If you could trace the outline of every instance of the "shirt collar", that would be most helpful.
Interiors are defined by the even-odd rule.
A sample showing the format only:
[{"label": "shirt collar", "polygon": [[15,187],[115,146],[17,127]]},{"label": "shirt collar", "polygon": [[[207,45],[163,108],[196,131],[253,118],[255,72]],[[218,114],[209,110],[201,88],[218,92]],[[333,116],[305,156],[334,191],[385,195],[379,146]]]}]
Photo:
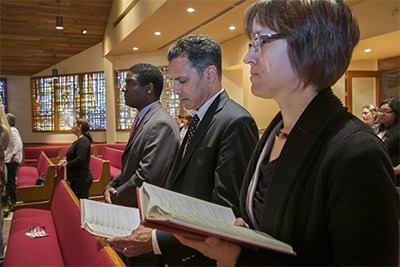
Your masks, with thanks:
[{"label": "shirt collar", "polygon": [[159,102],[160,101],[156,101],[154,102],[153,102],[148,105],[141,110],[138,115],[139,117],[139,121],[143,120],[142,119],[145,115],[155,104]]},{"label": "shirt collar", "polygon": [[222,88],[222,89],[207,101],[197,110],[193,110],[192,113],[193,117],[196,113],[199,118],[201,122],[206,113],[209,108],[217,96],[218,97],[224,90],[224,88]]}]

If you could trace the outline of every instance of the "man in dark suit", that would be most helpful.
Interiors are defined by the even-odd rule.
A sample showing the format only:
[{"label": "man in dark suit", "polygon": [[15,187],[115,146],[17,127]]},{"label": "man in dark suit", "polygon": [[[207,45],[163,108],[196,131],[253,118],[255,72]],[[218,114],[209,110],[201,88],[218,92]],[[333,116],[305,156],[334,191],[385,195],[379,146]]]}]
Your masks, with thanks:
[{"label": "man in dark suit", "polygon": [[141,185],[143,181],[145,181],[159,186],[163,186],[179,147],[180,141],[179,130],[175,120],[162,107],[159,100],[163,87],[163,76],[159,69],[150,64],[141,63],[133,66],[129,69],[126,79],[126,85],[123,91],[125,95],[125,104],[133,108],[136,108],[139,112],[135,119],[131,133],[122,157],[122,169],[120,174],[118,175],[109,183],[104,192],[105,202],[132,207],[137,207],[136,191],[136,187]]},{"label": "man in dark suit", "polygon": [[[256,124],[251,115],[242,107],[233,101],[222,87],[222,62],[220,45],[212,38],[202,35],[196,35],[181,39],[176,45],[170,48],[168,55],[170,76],[174,82],[174,92],[179,95],[181,102],[185,108],[193,110],[193,119],[166,181],[166,188],[191,196],[233,208],[236,213],[239,205],[239,192],[248,162],[258,140],[258,132]],[[113,248],[130,256],[135,256],[152,251],[157,254],[161,254],[168,266],[179,265],[216,265],[198,252],[182,245],[169,233],[140,226],[131,236],[106,240]],[[193,127],[193,123],[197,120],[197,127]]]}]

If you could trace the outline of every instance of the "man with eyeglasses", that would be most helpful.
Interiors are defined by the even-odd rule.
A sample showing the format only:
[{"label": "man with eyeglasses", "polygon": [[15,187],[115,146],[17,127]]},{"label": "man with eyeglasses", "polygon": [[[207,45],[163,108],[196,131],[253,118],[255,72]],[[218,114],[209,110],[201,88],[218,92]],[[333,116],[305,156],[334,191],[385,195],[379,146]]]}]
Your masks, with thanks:
[{"label": "man with eyeglasses", "polygon": [[143,181],[162,186],[169,171],[180,143],[179,130],[175,120],[170,115],[167,111],[163,109],[159,100],[163,87],[163,77],[161,71],[153,65],[144,63],[140,63],[131,67],[127,74],[126,85],[123,91],[126,105],[137,109],[138,113],[130,131],[130,136],[122,157],[122,169],[120,174],[118,175],[109,183],[104,192],[105,201],[109,203],[133,207],[137,207],[136,191],[135,188],[141,185]]}]

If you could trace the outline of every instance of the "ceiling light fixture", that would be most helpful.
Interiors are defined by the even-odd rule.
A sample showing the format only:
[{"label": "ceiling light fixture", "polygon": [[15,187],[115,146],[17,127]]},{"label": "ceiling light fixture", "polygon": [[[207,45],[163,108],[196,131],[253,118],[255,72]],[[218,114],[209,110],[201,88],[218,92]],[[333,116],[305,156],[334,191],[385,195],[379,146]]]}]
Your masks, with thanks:
[{"label": "ceiling light fixture", "polygon": [[191,13],[195,11],[195,9],[190,7],[191,8],[187,8],[187,12]]},{"label": "ceiling light fixture", "polygon": [[63,23],[63,19],[60,15],[60,0],[57,0],[58,4],[58,16],[56,16],[56,29],[59,30],[63,30],[64,28]]},{"label": "ceiling light fixture", "polygon": [[132,50],[137,51],[140,49],[137,47],[133,47]]},{"label": "ceiling light fixture", "polygon": [[82,34],[87,34],[88,33],[87,29],[83,29],[82,32]]},{"label": "ceiling light fixture", "polygon": [[158,32],[158,31],[154,33],[154,35],[159,36],[161,35],[161,32]]},{"label": "ceiling light fixture", "polygon": [[229,27],[229,30],[233,31],[234,29],[235,31],[236,27],[232,25],[232,26]]},{"label": "ceiling light fixture", "polygon": [[368,48],[364,50],[365,53],[369,53],[372,52],[372,49]]}]

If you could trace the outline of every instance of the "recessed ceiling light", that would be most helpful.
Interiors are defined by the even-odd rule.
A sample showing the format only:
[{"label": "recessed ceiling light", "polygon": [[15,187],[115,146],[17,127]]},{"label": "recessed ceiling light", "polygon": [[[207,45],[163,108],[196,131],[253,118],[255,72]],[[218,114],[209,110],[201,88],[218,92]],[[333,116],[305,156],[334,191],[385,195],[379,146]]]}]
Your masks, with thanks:
[{"label": "recessed ceiling light", "polygon": [[132,50],[137,51],[140,49],[137,47],[133,47]]},{"label": "recessed ceiling light", "polygon": [[157,32],[159,31],[155,32],[154,31],[154,35],[158,36],[161,35],[161,32]]},{"label": "recessed ceiling light", "polygon": [[369,48],[368,48],[364,50],[365,53],[369,53],[373,50]]},{"label": "recessed ceiling light", "polygon": [[83,33],[81,34],[87,34],[88,33],[87,29],[83,29],[81,32]]},{"label": "recessed ceiling light", "polygon": [[229,30],[233,31],[234,29],[235,31],[236,27],[232,25],[232,26],[229,27]]},{"label": "recessed ceiling light", "polygon": [[191,8],[187,8],[187,12],[191,13],[195,11],[195,9],[190,7]]}]

